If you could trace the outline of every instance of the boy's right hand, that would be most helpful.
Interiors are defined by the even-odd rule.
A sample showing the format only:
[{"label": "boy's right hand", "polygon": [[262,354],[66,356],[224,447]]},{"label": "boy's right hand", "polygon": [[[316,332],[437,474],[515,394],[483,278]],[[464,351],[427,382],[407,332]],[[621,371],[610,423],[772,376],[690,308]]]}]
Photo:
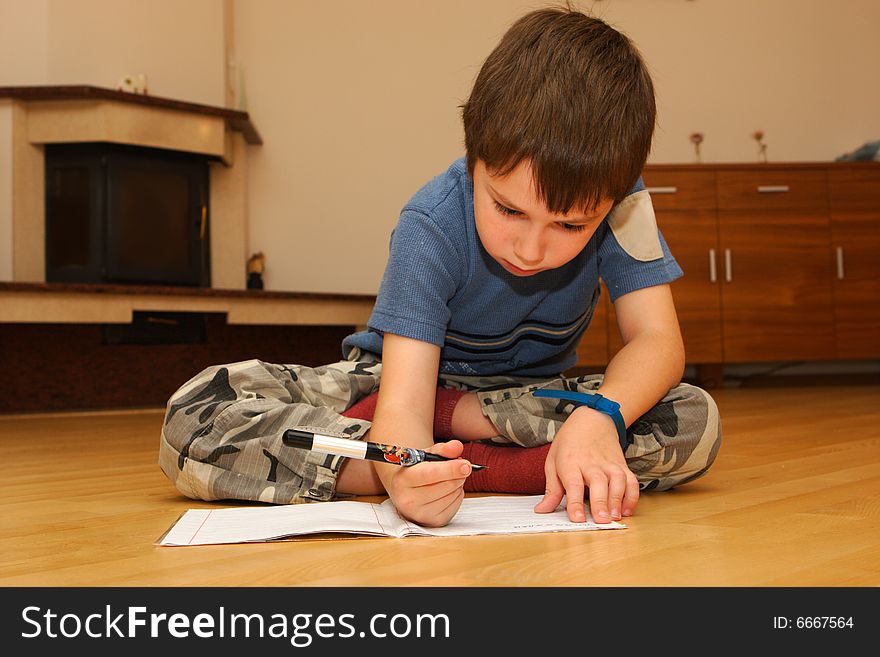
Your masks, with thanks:
[{"label": "boy's right hand", "polygon": [[377,472],[398,512],[407,519],[418,524],[430,527],[444,526],[454,517],[464,498],[464,482],[471,472],[471,464],[463,459],[458,459],[463,449],[462,443],[456,439],[448,442],[436,444],[424,450],[456,460],[441,462],[423,462],[411,467],[377,464]]}]

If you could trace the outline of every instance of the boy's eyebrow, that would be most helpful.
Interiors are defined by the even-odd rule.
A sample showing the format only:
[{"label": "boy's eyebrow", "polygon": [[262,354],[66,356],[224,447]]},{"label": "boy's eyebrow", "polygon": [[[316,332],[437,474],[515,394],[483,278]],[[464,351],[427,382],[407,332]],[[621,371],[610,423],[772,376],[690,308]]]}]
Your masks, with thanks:
[{"label": "boy's eyebrow", "polygon": [[[514,204],[508,201],[505,197],[489,184],[487,182],[487,187],[495,198],[509,209],[526,214]],[[588,224],[593,222],[597,217],[596,215],[588,216],[585,215],[577,218],[566,219],[565,223],[576,225],[577,224]]]},{"label": "boy's eyebrow", "polygon": [[487,186],[495,198],[502,203],[507,207],[518,212],[522,212],[522,210],[508,200],[500,193],[489,184],[487,182]]}]

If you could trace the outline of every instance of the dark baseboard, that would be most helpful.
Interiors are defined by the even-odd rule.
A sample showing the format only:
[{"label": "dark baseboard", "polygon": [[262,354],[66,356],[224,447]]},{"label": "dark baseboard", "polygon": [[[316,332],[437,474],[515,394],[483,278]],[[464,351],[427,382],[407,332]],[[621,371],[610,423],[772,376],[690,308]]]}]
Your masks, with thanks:
[{"label": "dark baseboard", "polygon": [[[880,386],[880,371],[864,371],[864,367],[859,368],[859,363],[852,363],[848,366],[845,361],[821,363],[826,367],[833,366],[843,371],[824,372],[818,365],[815,372],[783,374],[780,370],[798,366],[804,367],[804,363],[776,363],[751,367],[765,367],[766,369],[747,374],[737,374],[735,365],[725,368],[724,364],[693,364],[686,369],[682,382],[710,390],[722,388],[769,388],[835,386]],[[606,366],[580,366],[573,368],[565,374],[570,377],[603,373]],[[846,371],[849,366],[853,371]]]},{"label": "dark baseboard", "polygon": [[[0,414],[162,407],[174,391],[207,366],[253,359],[269,362],[318,366],[341,360],[341,340],[354,329],[347,326],[256,326],[228,325],[223,314],[204,314],[204,340],[196,340],[189,334],[164,339],[165,344],[157,344],[154,333],[125,336],[121,339],[108,340],[106,326],[91,324],[0,324],[0,370],[4,389],[0,397]],[[120,332],[112,328],[110,333],[115,336]]]},{"label": "dark baseboard", "polygon": [[880,373],[853,372],[851,373],[839,373],[815,375],[804,374],[782,375],[776,375],[760,377],[749,377],[739,382],[734,379],[728,383],[734,387],[747,388],[805,387],[834,386],[863,386],[880,385]]}]

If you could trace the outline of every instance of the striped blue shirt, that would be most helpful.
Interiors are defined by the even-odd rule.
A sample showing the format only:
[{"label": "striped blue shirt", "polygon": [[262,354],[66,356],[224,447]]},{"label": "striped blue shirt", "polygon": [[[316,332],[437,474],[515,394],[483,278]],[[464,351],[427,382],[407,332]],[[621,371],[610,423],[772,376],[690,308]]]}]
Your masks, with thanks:
[{"label": "striped blue shirt", "polygon": [[476,231],[473,206],[473,183],[461,158],[443,174],[428,182],[404,207],[391,237],[389,258],[367,330],[346,337],[341,347],[346,358],[355,347],[381,355],[383,334],[387,332],[441,346],[440,372],[451,374],[476,375],[556,376],[576,363],[576,346],[588,326],[599,298],[599,277],[605,281],[612,301],[629,292],[649,286],[667,283],[682,275],[657,228],[647,192],[640,179],[628,197],[610,211],[584,249],[564,266],[522,278],[508,273],[483,248]]}]

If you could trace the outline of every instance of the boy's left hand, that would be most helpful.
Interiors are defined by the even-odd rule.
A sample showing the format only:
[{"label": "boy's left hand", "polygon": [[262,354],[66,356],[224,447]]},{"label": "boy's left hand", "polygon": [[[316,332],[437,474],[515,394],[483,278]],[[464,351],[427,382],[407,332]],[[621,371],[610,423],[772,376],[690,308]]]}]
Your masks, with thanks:
[{"label": "boy's left hand", "polygon": [[572,522],[585,522],[584,492],[589,489],[590,511],[594,521],[601,524],[633,514],[639,498],[639,485],[635,476],[627,466],[613,421],[599,412],[584,408],[575,410],[555,436],[545,462],[546,488],[544,497],[534,509],[538,514],[556,510],[564,495],[567,499],[566,510]]}]

